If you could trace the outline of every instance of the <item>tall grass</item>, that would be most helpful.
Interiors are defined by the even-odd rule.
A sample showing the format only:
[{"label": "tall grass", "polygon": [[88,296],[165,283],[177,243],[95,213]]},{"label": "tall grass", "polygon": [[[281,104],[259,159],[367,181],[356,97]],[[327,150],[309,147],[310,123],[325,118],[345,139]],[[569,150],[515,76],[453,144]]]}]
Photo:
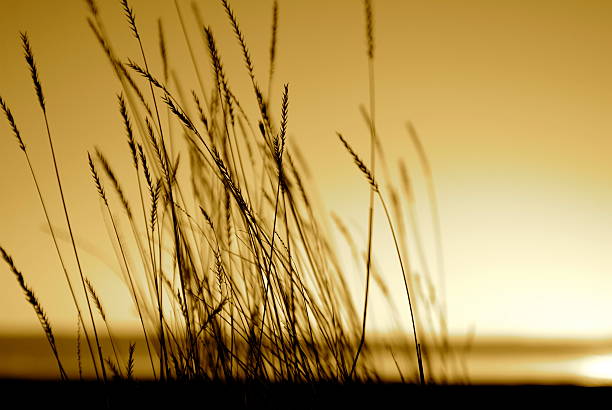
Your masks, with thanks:
[{"label": "tall grass", "polygon": [[[161,69],[151,66],[152,57],[145,52],[148,39],[141,37],[136,13],[127,0],[120,1],[139,55],[121,59],[111,42],[94,0],[89,0],[89,24],[121,85],[118,96],[119,114],[116,120],[122,124],[134,171],[133,175],[117,176],[104,153],[88,154],[85,172],[89,172],[111,227],[111,240],[117,250],[118,263],[137,312],[153,378],[159,380],[226,380],[310,382],[363,380],[372,377],[372,358],[369,354],[366,333],[371,275],[380,284],[384,282],[374,268],[374,217],[377,204],[381,205],[393,238],[407,298],[415,353],[417,381],[422,384],[435,379],[427,370],[426,345],[446,338],[422,334],[446,317],[444,308],[435,310],[436,317],[418,313],[432,310],[419,305],[437,303],[415,295],[400,201],[394,187],[390,187],[393,209],[392,216],[377,176],[377,157],[384,160],[376,130],[374,14],[370,0],[364,2],[370,102],[366,116],[370,137],[370,162],[368,167],[342,135],[337,136],[370,185],[365,266],[365,293],[361,306],[356,305],[324,215],[311,198],[303,167],[295,159],[299,154],[287,141],[291,124],[291,97],[289,84],[279,87],[282,97],[278,107],[272,104],[280,6],[273,2],[267,93],[255,75],[255,62],[236,14],[227,0],[219,0],[239,46],[254,94],[249,97],[235,94],[212,28],[203,25],[196,6],[193,10],[209,58],[211,81],[205,82],[205,67],[195,59],[179,3],[174,1],[200,87],[186,99],[172,75],[161,20],[158,24]],[[63,190],[38,69],[26,34],[22,36],[25,54],[45,122],[58,188],[90,318],[86,321],[59,248],[49,215],[24,143],[7,103],[0,102],[21,150],[25,153],[77,313],[79,336],[82,329],[97,377],[106,380],[106,366],[115,377],[133,378],[135,345],[130,345],[128,362],[121,362],[100,297],[81,266]],[[68,377],[62,367],[46,315],[3,249],[3,257],[16,276],[40,319],[59,366],[61,377]],[[96,307],[111,341],[113,361],[103,351],[91,304]],[[122,186],[130,177],[136,183],[138,203],[131,203]],[[431,182],[431,172],[422,145],[412,136]],[[255,117],[245,114],[250,100],[256,111]],[[121,226],[129,226],[131,236],[121,236]],[[358,251],[354,252],[357,264],[363,265]],[[441,242],[438,237],[438,257],[441,261]],[[137,249],[133,259],[127,249]],[[406,203],[413,201],[406,189]]]}]

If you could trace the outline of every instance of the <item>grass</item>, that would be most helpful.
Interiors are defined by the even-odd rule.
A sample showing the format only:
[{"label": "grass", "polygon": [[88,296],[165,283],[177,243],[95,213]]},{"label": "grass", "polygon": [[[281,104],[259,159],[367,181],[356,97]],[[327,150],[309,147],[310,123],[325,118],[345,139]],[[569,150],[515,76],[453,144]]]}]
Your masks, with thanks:
[{"label": "grass", "polygon": [[[140,54],[127,59],[118,58],[94,0],[89,0],[89,25],[121,86],[118,96],[119,115],[134,168],[134,175],[120,176],[113,171],[112,160],[99,150],[88,154],[88,169],[105,213],[121,271],[138,315],[153,380],[265,383],[342,383],[377,379],[371,357],[368,353],[366,329],[371,278],[384,288],[384,277],[375,268],[373,225],[376,206],[382,206],[399,263],[409,308],[412,334],[405,344],[414,346],[414,369],[397,369],[400,378],[423,385],[442,380],[433,370],[433,361],[446,363],[449,352],[443,298],[431,299],[416,290],[408,252],[404,215],[407,207],[415,241],[419,243],[408,173],[403,167],[404,195],[400,195],[388,176],[381,182],[377,167],[380,163],[388,174],[376,127],[374,13],[371,1],[364,1],[366,45],[369,70],[369,110],[362,110],[370,133],[370,159],[367,165],[340,132],[336,135],[370,187],[365,267],[356,243],[346,228],[341,229],[366,277],[361,314],[347,283],[348,273],[337,258],[331,233],[326,227],[327,216],[315,206],[295,150],[286,142],[291,125],[291,87],[283,85],[281,107],[271,107],[280,5],[273,4],[267,93],[255,75],[255,64],[237,16],[227,0],[220,1],[239,45],[255,99],[255,118],[247,116],[243,103],[247,98],[234,93],[211,27],[201,26],[202,40],[209,52],[212,81],[203,80],[206,67],[196,61],[178,2],[176,7],[200,87],[187,101],[171,75],[162,22],[158,22],[161,68],[151,68],[139,30],[137,14],[126,0],[120,2]],[[82,289],[72,281],[45,205],[54,198],[44,198],[16,121],[4,99],[0,103],[21,151],[25,154],[78,318],[78,360],[91,360],[97,380],[133,379],[135,345],[130,345],[127,361],[117,350],[103,306],[104,295],[98,295],[82,266],[72,229],[69,207],[65,200],[46,105],[54,99],[45,100],[42,80],[27,33],[21,35],[24,53],[44,120],[57,184]],[[6,250],[1,251],[40,320],[64,380],[72,377],[63,369],[48,318]],[[426,174],[437,237],[438,269],[443,267],[439,222],[432,174],[424,149],[413,127],[409,133]],[[130,178],[136,181],[138,204],[131,203],[121,185]],[[112,354],[100,344],[102,328],[111,340]],[[81,357],[80,338],[88,344],[89,357]],[[120,235],[122,226],[129,226],[131,236]],[[391,198],[391,210],[384,194],[388,188]],[[137,249],[136,257],[131,259],[129,249]],[[434,283],[426,271],[427,286]],[[199,10],[192,10],[199,22]]]}]

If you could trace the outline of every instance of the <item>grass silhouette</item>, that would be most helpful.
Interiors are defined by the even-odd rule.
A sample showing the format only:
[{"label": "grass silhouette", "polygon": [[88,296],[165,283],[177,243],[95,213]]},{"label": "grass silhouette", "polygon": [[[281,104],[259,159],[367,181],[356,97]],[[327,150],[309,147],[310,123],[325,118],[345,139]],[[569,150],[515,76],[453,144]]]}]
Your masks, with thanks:
[{"label": "grass silhouette", "polygon": [[[384,286],[384,280],[376,270],[373,239],[374,209],[380,203],[392,235],[408,302],[412,334],[406,344],[414,347],[414,378],[407,379],[420,385],[437,381],[432,365],[434,359],[445,363],[449,350],[443,301],[419,293],[412,277],[403,210],[406,206],[414,229],[413,200],[408,173],[402,168],[404,192],[401,196],[388,178],[380,178],[376,165],[387,166],[376,129],[374,13],[370,0],[364,1],[366,45],[369,68],[369,110],[362,110],[370,133],[369,165],[364,162],[341,132],[336,134],[370,187],[365,265],[365,290],[361,315],[354,301],[325,222],[327,216],[313,204],[303,171],[287,139],[291,124],[291,87],[283,85],[281,107],[271,106],[269,97],[273,88],[280,5],[273,3],[267,92],[255,74],[255,63],[236,14],[227,0],[220,0],[241,51],[256,101],[256,119],[248,116],[228,77],[212,28],[200,24],[201,37],[208,50],[213,81],[207,85],[200,75],[207,68],[195,60],[178,1],[176,7],[200,87],[186,100],[171,77],[162,22],[158,22],[161,68],[152,68],[140,34],[136,12],[126,0],[120,2],[140,55],[121,60],[115,51],[94,0],[87,0],[89,11],[88,23],[122,87],[118,96],[119,115],[134,168],[133,176],[117,176],[104,152],[88,153],[87,166],[111,227],[111,241],[115,246],[122,273],[139,318],[153,380],[228,382],[338,383],[377,380],[367,345],[366,329],[371,279]],[[118,354],[103,306],[104,295],[99,295],[80,263],[78,248],[73,236],[69,209],[64,197],[46,106],[53,103],[52,96],[45,100],[41,78],[27,34],[22,34],[24,52],[45,122],[56,177],[82,289],[72,283],[46,205],[51,199],[43,197],[24,142],[7,103],[0,99],[1,106],[31,172],[78,317],[78,362],[81,370],[80,340],[85,339],[97,380],[134,378],[135,344],[130,345],[127,361]],[[40,320],[59,367],[61,378],[69,379],[56,349],[50,322],[9,255],[2,249],[3,257],[21,285]],[[432,209],[437,209],[430,166],[416,132],[410,127],[410,135],[426,172]],[[131,204],[121,184],[128,178],[136,179],[139,203]],[[354,252],[355,263],[364,266],[357,245],[339,219],[335,219]],[[100,318],[111,341],[112,356],[102,348]],[[442,257],[439,222],[434,212],[439,262]],[[131,237],[120,235],[120,226],[130,225]],[[181,128],[181,142],[170,127]],[[83,314],[81,299],[85,299],[88,316]],[[128,249],[137,248],[137,257],[131,258]],[[384,194],[388,188],[391,198],[391,209]],[[189,177],[178,177],[179,168]],[[396,365],[403,381],[405,372]],[[201,22],[196,6],[193,15]],[[97,309],[99,319],[94,316],[92,305]],[[441,332],[432,332],[440,322]],[[426,275],[427,287],[434,282]]]}]

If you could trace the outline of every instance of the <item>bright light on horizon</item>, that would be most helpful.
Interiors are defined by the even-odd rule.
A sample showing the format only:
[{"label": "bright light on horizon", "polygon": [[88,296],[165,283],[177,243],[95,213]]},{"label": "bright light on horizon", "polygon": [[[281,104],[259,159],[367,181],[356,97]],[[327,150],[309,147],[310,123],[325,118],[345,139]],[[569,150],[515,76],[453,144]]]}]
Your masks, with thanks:
[{"label": "bright light on horizon", "polygon": [[603,355],[595,355],[581,360],[581,364],[579,366],[579,373],[584,376],[590,379],[595,379],[603,382],[612,383],[612,354],[607,354]]}]

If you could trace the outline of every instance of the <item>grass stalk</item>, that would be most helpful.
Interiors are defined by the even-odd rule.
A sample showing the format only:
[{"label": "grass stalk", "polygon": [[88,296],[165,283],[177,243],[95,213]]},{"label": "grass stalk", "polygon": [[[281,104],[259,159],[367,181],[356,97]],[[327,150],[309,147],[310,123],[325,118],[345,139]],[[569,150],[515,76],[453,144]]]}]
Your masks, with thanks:
[{"label": "grass stalk", "polygon": [[[370,159],[372,178],[373,180],[375,176],[376,164],[376,155],[375,102],[374,60],[373,14],[370,0],[364,0],[366,23],[367,52],[368,60],[369,90],[370,112]],[[368,306],[373,240],[374,208],[374,199],[375,189],[371,183],[369,195],[367,244],[366,277],[364,303],[361,335],[350,372],[350,378],[354,376],[356,365],[365,343],[366,333],[367,311]]]},{"label": "grass stalk", "polygon": [[33,308],[43,329],[57,363],[60,374],[61,380],[68,380],[68,377],[61,362],[55,340],[51,325],[39,301],[33,292],[26,283],[23,275],[16,267],[11,256],[0,246],[0,254],[11,270],[14,274],[28,301]]},{"label": "grass stalk", "polygon": [[39,77],[37,68],[28,38],[27,33],[22,33],[21,38],[26,61],[30,69],[31,75],[36,93],[38,98],[39,105],[42,111],[53,163],[56,179],[60,194],[63,210],[71,241],[71,243],[74,253],[87,305],[97,347],[102,373],[103,380],[106,381],[106,373],[102,351],[89,298],[87,293],[84,275],[75,241],[66,201],[65,198],[51,134],[42,86]]}]

